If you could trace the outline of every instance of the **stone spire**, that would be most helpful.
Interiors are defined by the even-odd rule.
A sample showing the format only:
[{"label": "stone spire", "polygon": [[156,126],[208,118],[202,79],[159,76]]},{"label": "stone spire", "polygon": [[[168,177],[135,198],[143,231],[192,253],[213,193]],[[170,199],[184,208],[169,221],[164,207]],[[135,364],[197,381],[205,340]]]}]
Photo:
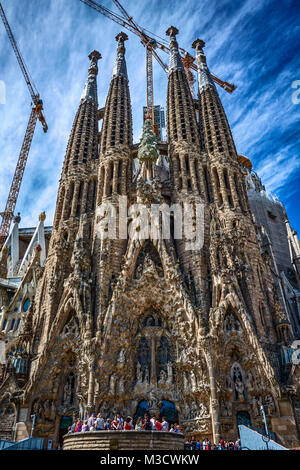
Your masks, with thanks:
[{"label": "stone spire", "polygon": [[192,47],[196,49],[196,58],[198,70],[198,80],[199,94],[204,90],[209,87],[213,88],[216,90],[214,82],[212,78],[206,62],[206,56],[204,55],[203,48],[205,46],[205,42],[201,39],[197,39],[193,42]]},{"label": "stone spire", "polygon": [[234,161],[237,166],[237,153],[231,132],[223,106],[206,63],[206,58],[203,51],[204,41],[197,39],[193,42],[192,47],[196,49],[196,59],[198,71],[199,101],[200,121],[199,123],[204,146],[210,157],[219,160],[217,154],[221,154],[230,162]]},{"label": "stone spire", "polygon": [[178,48],[178,43],[176,39],[176,36],[179,32],[177,28],[173,26],[172,26],[167,29],[166,33],[170,38],[170,42],[169,49],[170,47],[169,66],[169,73],[170,73],[174,70],[184,70],[184,68],[180,55]]},{"label": "stone spire", "polygon": [[187,80],[185,70],[179,52],[176,37],[178,31],[175,27],[171,26],[165,33],[170,36],[170,59],[169,68],[168,91],[167,101],[168,141],[188,141],[191,143],[199,144],[199,137],[193,100]]},{"label": "stone spire", "polygon": [[97,82],[98,68],[97,63],[100,58],[101,60],[101,55],[98,51],[94,50],[89,55],[90,62],[90,66],[88,70],[88,77],[81,97],[81,101],[88,100],[92,100],[97,103],[98,102],[97,91]]},{"label": "stone spire", "polygon": [[128,40],[128,36],[123,32],[121,32],[115,37],[118,42],[117,55],[112,75],[112,79],[118,76],[122,76],[126,78],[128,80],[126,63],[125,58],[125,52],[126,50],[124,44],[125,41]]},{"label": "stone spire", "polygon": [[114,66],[109,90],[106,101],[101,136],[101,147],[100,152],[102,157],[108,149],[121,145],[132,145],[132,126],[131,105],[125,57],[125,50],[124,43],[128,38],[125,33],[121,32],[116,37],[118,44],[116,61]]},{"label": "stone spire", "polygon": [[90,211],[94,206],[96,190],[96,186],[95,182],[96,174],[95,165],[98,158],[98,124],[97,113],[98,109],[97,86],[97,78],[98,70],[97,61],[101,58],[101,54],[95,50],[89,54],[90,64],[88,71],[88,76],[74,121],[68,143],[62,172],[54,222],[54,228],[57,228],[59,222],[69,219],[71,217],[78,217],[86,211]]}]

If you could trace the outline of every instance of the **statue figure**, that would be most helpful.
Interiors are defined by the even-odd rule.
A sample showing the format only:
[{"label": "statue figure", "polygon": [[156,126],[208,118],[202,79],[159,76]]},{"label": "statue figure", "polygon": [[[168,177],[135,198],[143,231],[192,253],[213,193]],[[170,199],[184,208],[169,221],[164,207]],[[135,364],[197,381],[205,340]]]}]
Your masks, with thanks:
[{"label": "statue figure", "polygon": [[143,371],[142,371],[140,363],[138,361],[137,366],[137,383],[142,383],[143,381]]},{"label": "statue figure", "polygon": [[159,154],[155,136],[153,130],[151,117],[147,116],[144,121],[143,132],[141,140],[138,151],[138,156],[139,164],[141,168],[141,172],[138,178],[145,182],[149,183],[153,181],[154,175],[154,166]]},{"label": "statue figure", "polygon": [[183,372],[183,376],[184,390],[189,390],[189,385],[186,372]]},{"label": "statue figure", "polygon": [[245,393],[245,387],[243,378],[240,367],[237,363],[233,368],[233,379],[235,391],[235,398],[239,400],[244,400],[242,399],[246,398]]},{"label": "statue figure", "polygon": [[228,403],[223,400],[221,400],[221,412],[222,416],[227,417],[233,416],[232,415],[232,407],[230,402]]},{"label": "statue figure", "polygon": [[152,390],[150,393],[149,401],[148,399],[149,409],[157,408],[158,406],[158,400],[154,394]]},{"label": "statue figure", "polygon": [[173,363],[169,362],[167,364],[167,369],[168,373],[167,376],[168,374],[167,381],[169,383],[173,383],[173,369],[172,364]]},{"label": "statue figure", "polygon": [[228,376],[226,376],[225,379],[225,387],[227,391],[232,391],[232,382],[230,377]]},{"label": "statue figure", "polygon": [[120,364],[124,364],[125,362],[125,354],[123,349],[121,349],[119,353],[118,360],[116,361]]},{"label": "statue figure", "polygon": [[275,404],[273,398],[271,394],[270,394],[265,397],[265,405],[266,411],[268,416],[270,416],[276,412],[276,409]]},{"label": "statue figure", "polygon": [[71,382],[68,378],[66,383],[64,387],[64,391],[63,402],[64,405],[71,404],[71,400],[72,390]]},{"label": "statue figure", "polygon": [[191,404],[190,411],[190,415],[192,419],[198,418],[197,417],[198,411],[198,407],[196,402],[194,400]]},{"label": "statue figure", "polygon": [[149,383],[149,369],[147,366],[145,369],[144,381],[142,382]]},{"label": "statue figure", "polygon": [[236,392],[236,396],[239,400],[243,400],[244,396],[244,385],[240,377],[238,376],[235,381],[235,389],[237,393]]},{"label": "statue figure", "polygon": [[143,272],[143,262],[140,262],[140,263],[137,268],[136,271],[136,276],[135,276],[137,280],[141,279]]},{"label": "statue figure", "polygon": [[116,378],[115,374],[112,374],[110,378],[110,393],[115,394],[115,388]]},{"label": "statue figure", "polygon": [[197,387],[196,379],[194,371],[191,371],[190,377],[191,381],[191,387],[192,391],[196,391]]},{"label": "statue figure", "polygon": [[160,371],[158,383],[161,384],[165,384],[166,382],[167,375],[165,371],[163,369]]},{"label": "statue figure", "polygon": [[251,401],[252,410],[254,417],[259,416],[260,413],[259,408],[258,399],[257,401],[256,397],[253,397]]},{"label": "statue figure", "polygon": [[118,388],[118,392],[121,396],[124,392],[124,379],[122,378],[121,377],[119,383]]},{"label": "statue figure", "polygon": [[200,405],[200,417],[208,416],[208,411],[206,406],[202,403]]}]

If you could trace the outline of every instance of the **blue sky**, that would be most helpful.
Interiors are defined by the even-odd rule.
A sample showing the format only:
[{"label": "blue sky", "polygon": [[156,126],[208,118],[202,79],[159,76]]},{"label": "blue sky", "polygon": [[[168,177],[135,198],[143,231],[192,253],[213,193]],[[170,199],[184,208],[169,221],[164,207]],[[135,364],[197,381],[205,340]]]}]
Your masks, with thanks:
[{"label": "blue sky", "polygon": [[[269,191],[274,191],[285,205],[293,228],[300,231],[300,216],[299,211],[300,189],[299,123],[300,105],[292,103],[292,82],[300,79],[300,25],[297,21],[300,11],[300,2],[289,0],[186,0],[123,0],[122,4],[139,24],[163,37],[167,28],[172,24],[179,29],[178,43],[192,53],[191,43],[199,36],[206,42],[205,50],[211,71],[224,80],[235,83],[239,88],[231,95],[218,88],[232,129],[238,152],[248,156]],[[21,212],[22,219],[21,226],[35,225],[39,214],[44,209],[47,214],[46,224],[52,224],[61,169],[69,134],[87,74],[89,62],[87,56],[92,49],[100,50],[103,58],[99,63],[98,90],[100,108],[104,105],[116,52],[115,36],[122,28],[77,0],[1,0],[24,58],[43,100],[49,131],[45,136],[38,122],[16,209]],[[2,22],[0,28],[0,79],[6,84],[6,104],[0,104],[0,137],[1,147],[0,170],[0,203],[3,210],[30,112],[30,96],[14,55]],[[142,123],[142,107],[145,103],[145,51],[137,37],[128,31],[127,51],[126,55],[133,111],[135,143],[140,139]],[[167,78],[159,65],[154,63],[154,86],[155,104],[166,105]],[[117,12],[111,0],[98,1],[107,7]],[[161,53],[162,58],[167,62],[167,56]]]}]

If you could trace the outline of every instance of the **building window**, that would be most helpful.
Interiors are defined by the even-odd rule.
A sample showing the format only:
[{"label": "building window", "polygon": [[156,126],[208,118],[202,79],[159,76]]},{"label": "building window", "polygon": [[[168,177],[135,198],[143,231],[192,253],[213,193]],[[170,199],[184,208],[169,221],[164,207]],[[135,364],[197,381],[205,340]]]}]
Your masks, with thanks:
[{"label": "building window", "polygon": [[291,364],[292,362],[292,357],[294,350],[292,348],[288,348],[284,347],[281,351],[282,364],[284,365],[287,364]]},{"label": "building window", "polygon": [[10,329],[11,332],[14,328],[15,323],[15,319],[12,319]]},{"label": "building window", "polygon": [[24,301],[23,306],[23,311],[26,312],[28,311],[30,304],[30,299],[28,298]]},{"label": "building window", "polygon": [[17,321],[17,325],[16,329],[18,329],[20,325],[21,321],[20,317]]},{"label": "building window", "polygon": [[2,331],[4,331],[6,329],[7,323],[7,319],[5,319],[3,323]]}]

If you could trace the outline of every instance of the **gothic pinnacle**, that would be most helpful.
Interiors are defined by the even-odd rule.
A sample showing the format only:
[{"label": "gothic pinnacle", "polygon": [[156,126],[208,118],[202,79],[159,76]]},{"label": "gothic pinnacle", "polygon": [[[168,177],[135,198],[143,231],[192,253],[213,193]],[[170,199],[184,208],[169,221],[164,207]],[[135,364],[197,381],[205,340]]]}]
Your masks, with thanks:
[{"label": "gothic pinnacle", "polygon": [[127,79],[127,70],[125,58],[125,48],[124,43],[127,39],[128,41],[128,37],[124,32],[120,32],[115,38],[118,43],[117,54],[117,56],[112,75],[112,79],[118,76],[123,76]]},{"label": "gothic pinnacle", "polygon": [[192,43],[192,48],[195,48],[196,50],[200,49],[204,49],[202,48],[205,47],[205,42],[202,40],[198,38]]},{"label": "gothic pinnacle", "polygon": [[179,32],[177,28],[173,26],[172,26],[167,29],[166,33],[170,38],[170,48],[169,69],[169,73],[174,70],[184,70],[184,68],[179,52],[178,47],[178,43],[176,39],[176,35]]},{"label": "gothic pinnacle", "polygon": [[213,81],[209,70],[206,61],[206,57],[203,51],[203,47],[205,46],[205,42],[198,38],[192,43],[192,48],[196,49],[196,59],[198,71],[198,80],[199,94],[205,89],[209,87],[215,88],[215,85]]},{"label": "gothic pinnacle", "polygon": [[125,49],[124,42],[129,39],[128,38],[127,34],[121,31],[115,38],[118,43],[118,52],[119,50],[124,53],[125,53]]},{"label": "gothic pinnacle", "polygon": [[98,73],[98,68],[97,63],[100,58],[101,60],[101,55],[98,51],[94,50],[89,54],[90,64],[88,71],[88,77],[81,97],[81,101],[88,99],[92,100],[97,103],[98,99],[97,98],[97,82],[96,78]]},{"label": "gothic pinnacle", "polygon": [[172,26],[170,27],[166,30],[166,35],[170,36],[171,37],[175,37],[176,40],[176,36],[179,32],[179,31],[176,27]]},{"label": "gothic pinnacle", "polygon": [[97,64],[98,60],[102,58],[101,54],[98,51],[94,50],[88,56],[91,62],[90,65],[89,70],[89,74],[96,75],[98,74],[98,68]]}]

